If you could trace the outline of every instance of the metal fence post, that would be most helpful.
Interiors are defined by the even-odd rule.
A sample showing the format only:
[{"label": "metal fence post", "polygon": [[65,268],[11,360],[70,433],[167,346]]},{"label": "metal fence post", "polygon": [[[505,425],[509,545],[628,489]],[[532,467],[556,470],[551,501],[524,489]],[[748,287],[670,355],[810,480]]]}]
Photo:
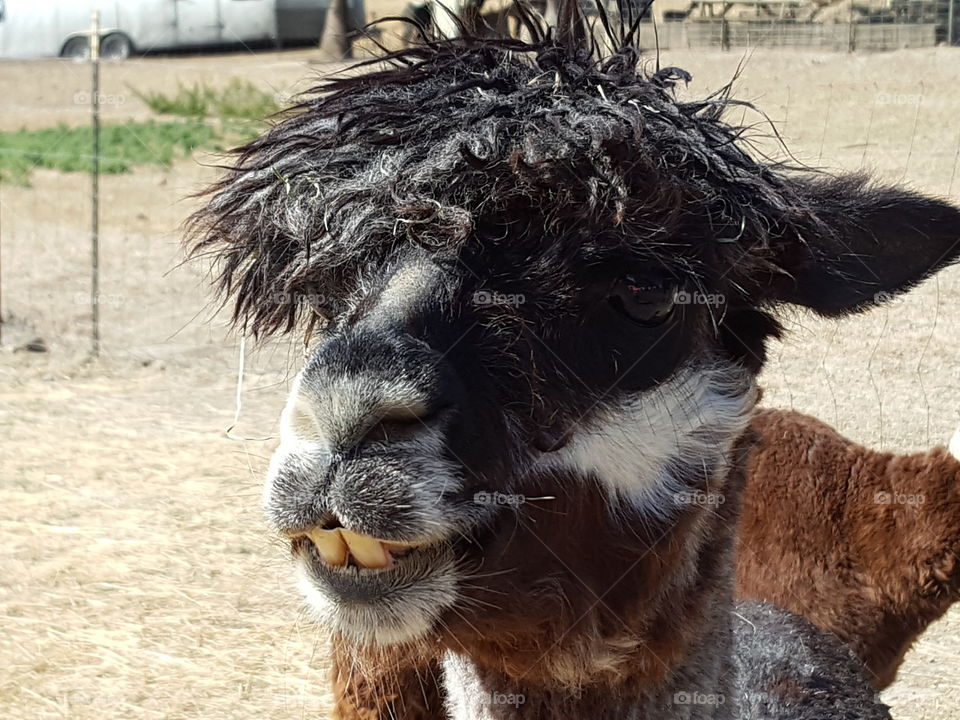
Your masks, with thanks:
[{"label": "metal fence post", "polygon": [[855,49],[855,34],[854,11],[854,5],[851,1],[848,20],[848,52],[852,53]]},{"label": "metal fence post", "polygon": [[[3,322],[2,305],[2,260],[0,260],[0,345],[2,345]],[[0,202],[0,259],[2,259],[2,202]]]},{"label": "metal fence post", "polygon": [[948,0],[947,37],[948,46],[953,46],[956,42],[956,9],[957,5],[960,0]]},{"label": "metal fence post", "polygon": [[92,176],[91,197],[92,208],[91,235],[91,353],[96,358],[100,353],[99,282],[99,186],[100,164],[100,110],[99,106],[100,84],[100,16],[98,11],[93,11],[91,18],[90,45],[90,55],[92,71],[92,91],[91,96],[92,124],[92,159],[91,172]]}]

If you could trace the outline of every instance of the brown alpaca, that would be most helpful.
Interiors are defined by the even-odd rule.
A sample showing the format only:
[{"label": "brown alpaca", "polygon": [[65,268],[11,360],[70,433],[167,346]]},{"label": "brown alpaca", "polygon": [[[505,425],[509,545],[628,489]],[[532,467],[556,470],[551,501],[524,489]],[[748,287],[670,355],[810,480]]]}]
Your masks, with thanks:
[{"label": "brown alpaca", "polygon": [[817,419],[792,411],[760,410],[751,425],[760,438],[758,448],[751,454],[739,537],[736,588],[737,597],[763,599],[801,615],[844,640],[865,663],[878,690],[891,684],[908,649],[929,624],[943,615],[960,594],[960,461],[945,447],[908,455],[873,451],[847,439]]}]

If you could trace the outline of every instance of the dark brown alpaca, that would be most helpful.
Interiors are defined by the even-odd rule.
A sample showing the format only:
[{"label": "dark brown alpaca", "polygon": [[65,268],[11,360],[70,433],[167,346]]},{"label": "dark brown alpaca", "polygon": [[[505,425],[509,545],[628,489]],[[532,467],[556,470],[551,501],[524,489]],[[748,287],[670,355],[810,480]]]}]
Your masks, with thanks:
[{"label": "dark brown alpaca", "polygon": [[842,638],[865,663],[878,690],[892,683],[906,651],[929,624],[943,615],[960,596],[960,461],[945,447],[907,455],[873,451],[847,439],[817,419],[792,411],[760,410],[752,424],[760,443],[750,458],[738,548],[736,595],[765,600],[797,613]]},{"label": "dark brown alpaca", "polygon": [[[750,423],[758,442],[749,457],[737,557],[736,596],[768,601],[790,610],[839,636],[863,661],[877,690],[892,683],[907,651],[930,623],[941,617],[960,596],[960,459],[960,430],[954,437],[955,450],[943,447],[908,455],[876,452],[848,440],[818,419],[792,411],[761,409]],[[398,672],[399,658],[380,664],[381,679],[355,687],[342,676],[346,664],[337,652],[333,662],[339,718],[367,718],[357,708],[381,707],[384,717],[391,717],[400,702],[411,717],[429,717],[428,707],[441,707],[438,664],[422,657],[416,670],[406,657],[406,669]]]}]

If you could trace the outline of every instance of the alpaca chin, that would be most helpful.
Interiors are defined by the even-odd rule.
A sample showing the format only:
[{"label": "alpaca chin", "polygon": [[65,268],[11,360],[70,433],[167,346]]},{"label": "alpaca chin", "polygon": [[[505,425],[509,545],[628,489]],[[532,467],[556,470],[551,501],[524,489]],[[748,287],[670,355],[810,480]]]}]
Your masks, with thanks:
[{"label": "alpaca chin", "polygon": [[[343,636],[356,646],[392,646],[415,643],[431,633],[440,614],[455,604],[457,577],[454,563],[449,555],[433,561],[430,575],[413,582],[394,570],[378,574],[374,573],[359,581],[355,568],[327,569],[324,579],[318,578],[316,567],[306,553],[299,553],[296,559],[297,584],[316,620],[324,627]],[[364,597],[351,602],[344,602],[344,593],[335,591],[336,583],[330,576],[338,576],[354,587],[353,592]]]}]

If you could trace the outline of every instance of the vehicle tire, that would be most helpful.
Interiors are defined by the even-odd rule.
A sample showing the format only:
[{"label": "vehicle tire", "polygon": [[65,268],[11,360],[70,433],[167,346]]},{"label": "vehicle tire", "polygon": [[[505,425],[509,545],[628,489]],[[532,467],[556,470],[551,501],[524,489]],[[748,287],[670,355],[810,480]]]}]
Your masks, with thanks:
[{"label": "vehicle tire", "polygon": [[118,32],[108,34],[101,39],[100,49],[101,57],[110,60],[124,60],[130,57],[133,51],[133,44],[129,37],[122,33]]},{"label": "vehicle tire", "polygon": [[85,60],[89,58],[90,54],[89,42],[88,38],[81,36],[76,36],[68,39],[64,44],[60,53],[60,58],[67,58],[79,61]]}]

